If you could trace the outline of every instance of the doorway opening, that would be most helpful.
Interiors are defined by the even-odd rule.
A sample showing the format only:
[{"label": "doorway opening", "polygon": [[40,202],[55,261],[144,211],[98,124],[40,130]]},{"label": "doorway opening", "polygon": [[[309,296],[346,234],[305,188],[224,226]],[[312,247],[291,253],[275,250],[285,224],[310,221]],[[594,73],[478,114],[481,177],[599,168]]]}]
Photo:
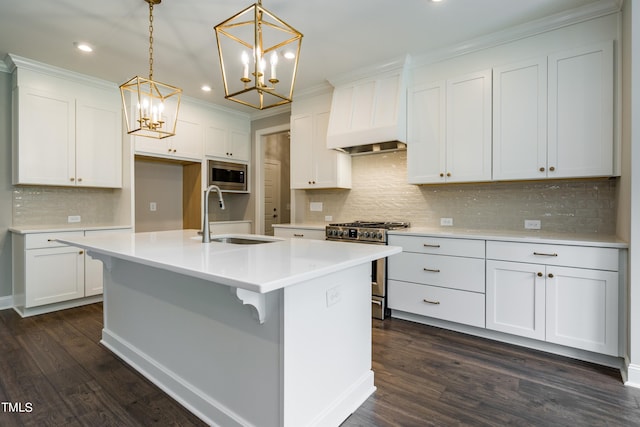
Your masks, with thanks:
[{"label": "doorway opening", "polygon": [[291,223],[290,161],[290,149],[289,126],[285,125],[272,128],[264,129],[259,132],[256,139],[259,143],[257,149],[258,158],[256,163],[259,167],[256,187],[258,190],[256,204],[256,234],[274,235],[273,224]]}]

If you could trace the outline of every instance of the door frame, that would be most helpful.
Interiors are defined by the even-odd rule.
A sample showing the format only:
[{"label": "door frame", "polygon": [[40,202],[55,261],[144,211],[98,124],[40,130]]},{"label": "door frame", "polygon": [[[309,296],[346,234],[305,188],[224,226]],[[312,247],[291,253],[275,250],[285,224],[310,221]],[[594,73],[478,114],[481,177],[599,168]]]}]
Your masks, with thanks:
[{"label": "door frame", "polygon": [[264,190],[263,186],[264,178],[264,139],[268,135],[290,131],[290,123],[280,125],[257,130],[255,133],[255,169],[256,171],[254,180],[255,208],[255,219],[254,234],[264,234]]}]

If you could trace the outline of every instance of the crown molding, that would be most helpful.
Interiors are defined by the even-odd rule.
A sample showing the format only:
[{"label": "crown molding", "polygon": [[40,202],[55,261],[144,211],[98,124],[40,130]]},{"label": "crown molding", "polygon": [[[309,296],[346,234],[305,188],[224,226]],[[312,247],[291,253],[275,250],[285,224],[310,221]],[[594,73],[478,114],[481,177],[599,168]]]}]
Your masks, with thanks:
[{"label": "crown molding", "polygon": [[328,82],[335,87],[358,80],[379,76],[386,73],[393,73],[407,68],[411,62],[411,57],[407,54],[399,57],[393,58],[386,62],[355,70],[331,77],[327,78]]},{"label": "crown molding", "polygon": [[30,70],[36,72],[47,75],[72,81],[76,83],[83,83],[108,89],[118,88],[119,86],[115,83],[104,80],[51,65],[46,64],[16,55],[12,54],[7,54],[4,59],[4,62],[10,72],[20,69]]},{"label": "crown molding", "polygon": [[417,67],[427,65],[503,44],[526,38],[586,21],[620,12],[624,0],[600,0],[600,1],[523,24],[457,44],[433,50],[413,57],[412,67]]}]

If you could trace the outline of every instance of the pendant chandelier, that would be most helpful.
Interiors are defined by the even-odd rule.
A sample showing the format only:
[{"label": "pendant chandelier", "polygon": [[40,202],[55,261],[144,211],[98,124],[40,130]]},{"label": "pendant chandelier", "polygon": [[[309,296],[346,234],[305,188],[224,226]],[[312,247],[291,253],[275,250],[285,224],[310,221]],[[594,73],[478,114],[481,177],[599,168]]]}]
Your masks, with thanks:
[{"label": "pendant chandelier", "polygon": [[153,5],[161,4],[161,0],[143,0],[149,4],[149,79],[138,76],[134,77],[120,86],[127,129],[129,134],[160,139],[175,135],[176,124],[182,89],[153,80]]},{"label": "pendant chandelier", "polygon": [[257,3],[243,10],[215,27],[218,51],[225,92],[225,98],[260,110],[290,103],[292,100],[301,42],[303,35],[292,27],[262,7],[261,0]]}]

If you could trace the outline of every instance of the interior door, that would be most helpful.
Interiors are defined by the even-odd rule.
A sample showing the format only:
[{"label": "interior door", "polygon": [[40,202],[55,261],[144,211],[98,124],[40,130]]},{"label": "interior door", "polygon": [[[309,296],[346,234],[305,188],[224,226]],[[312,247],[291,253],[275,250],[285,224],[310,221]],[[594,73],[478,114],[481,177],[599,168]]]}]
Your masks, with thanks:
[{"label": "interior door", "polygon": [[280,210],[281,202],[281,165],[280,161],[271,159],[266,159],[264,163],[264,222],[264,235],[273,235],[274,231],[272,225],[280,223],[281,214]]}]

